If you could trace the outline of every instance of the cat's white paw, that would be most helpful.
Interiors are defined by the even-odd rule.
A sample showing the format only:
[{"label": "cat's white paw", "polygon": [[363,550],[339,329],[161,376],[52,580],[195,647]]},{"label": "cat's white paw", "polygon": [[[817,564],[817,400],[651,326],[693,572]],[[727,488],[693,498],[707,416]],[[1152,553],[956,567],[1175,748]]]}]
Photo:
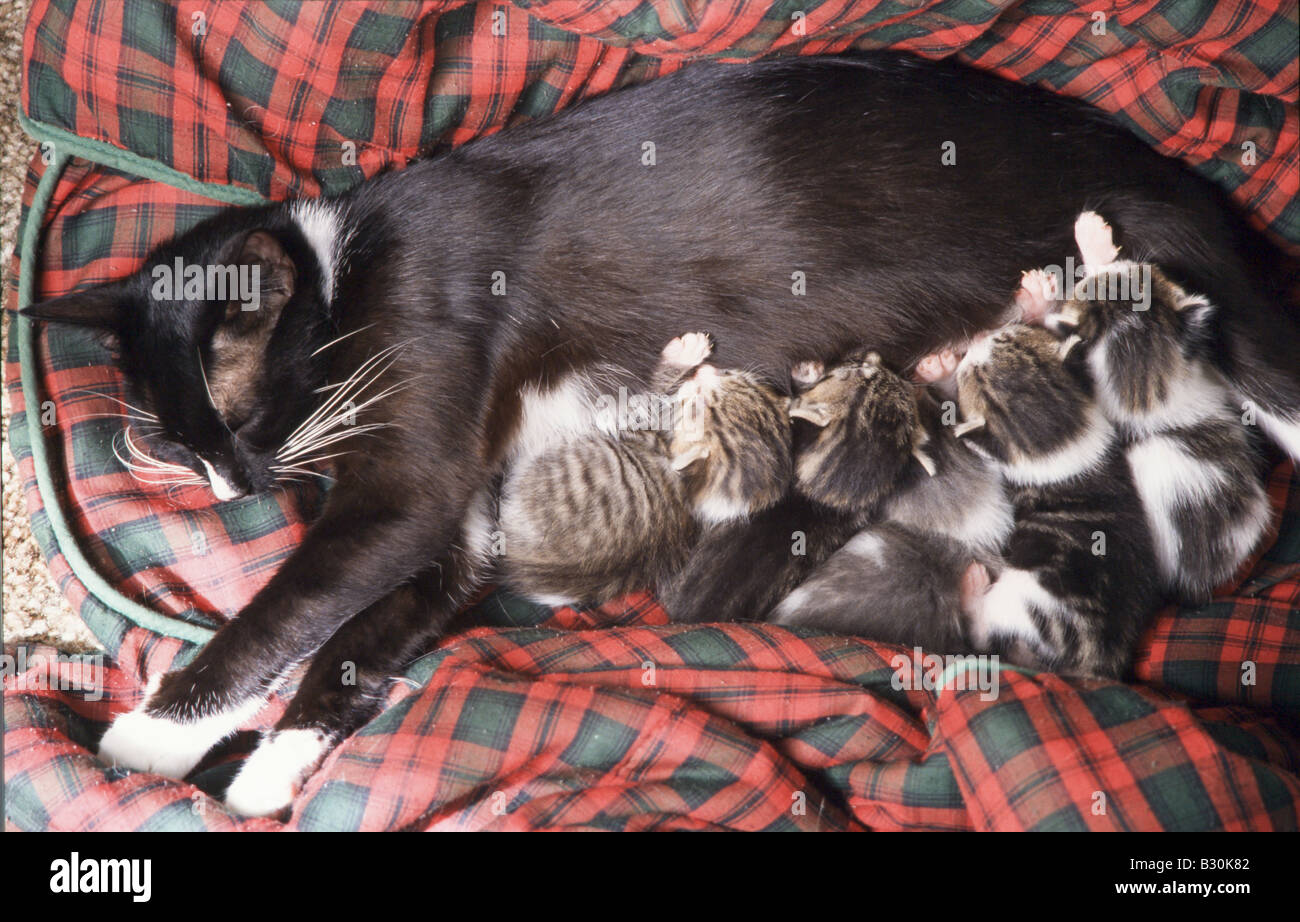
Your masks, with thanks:
[{"label": "cat's white paw", "polygon": [[1104,265],[1115,262],[1118,258],[1119,249],[1113,243],[1113,233],[1109,224],[1097,212],[1085,211],[1075,220],[1075,235],[1076,243],[1086,265]]},{"label": "cat's white paw", "polygon": [[662,358],[667,363],[679,367],[692,368],[703,362],[712,353],[712,345],[708,334],[694,332],[685,334],[670,341],[663,351]]},{"label": "cat's white paw", "polygon": [[253,701],[243,706],[193,720],[181,721],[149,714],[146,709],[156,692],[161,677],[155,677],[148,686],[145,702],[132,711],[119,715],[112,723],[100,742],[99,755],[102,761],[125,768],[157,774],[176,779],[183,779],[211,748],[249,719],[261,708],[262,701]]},{"label": "cat's white paw", "polygon": [[230,810],[241,815],[255,817],[274,816],[289,807],[305,780],[317,766],[329,748],[324,734],[312,729],[289,729],[268,733],[244,763],[226,792],[225,803]]}]

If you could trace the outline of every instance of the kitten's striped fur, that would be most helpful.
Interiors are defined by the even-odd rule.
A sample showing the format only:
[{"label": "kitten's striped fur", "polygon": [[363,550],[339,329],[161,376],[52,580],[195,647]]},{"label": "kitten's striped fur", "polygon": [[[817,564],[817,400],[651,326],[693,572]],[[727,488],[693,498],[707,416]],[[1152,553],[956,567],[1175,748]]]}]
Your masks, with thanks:
[{"label": "kitten's striped fur", "polygon": [[[866,507],[874,520],[815,570],[774,609],[770,619],[780,624],[813,626],[948,652],[965,650],[959,606],[963,576],[974,561],[995,558],[1012,526],[1011,511],[997,470],[958,442],[935,400],[869,356],[866,362],[850,362],[821,377],[791,407],[821,427],[809,448],[796,454],[797,487],[802,493],[841,505],[845,512],[864,511],[859,503],[879,495],[881,500]],[[870,493],[846,502],[840,484],[871,482]]]},{"label": "kitten's striped fur", "polygon": [[787,399],[748,373],[700,364],[711,350],[704,334],[689,334],[670,343],[650,382],[653,391],[671,394],[669,430],[598,432],[552,445],[535,456],[521,459],[505,474],[499,516],[504,548],[499,567],[505,585],[545,604],[597,604],[629,592],[655,588],[680,568],[701,525],[742,519],[775,503],[784,494],[791,475],[790,425],[786,413]]}]

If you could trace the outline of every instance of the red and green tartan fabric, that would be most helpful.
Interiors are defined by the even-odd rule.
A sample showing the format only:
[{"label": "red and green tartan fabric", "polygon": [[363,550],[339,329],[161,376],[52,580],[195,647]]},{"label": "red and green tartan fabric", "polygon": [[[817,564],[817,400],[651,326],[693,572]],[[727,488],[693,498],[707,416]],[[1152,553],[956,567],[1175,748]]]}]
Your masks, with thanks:
[{"label": "red and green tartan fabric", "polygon": [[[210,629],[235,614],[298,543],[322,496],[313,486],[218,505],[204,489],[153,490],[133,480],[113,455],[120,382],[99,342],[82,330],[18,325],[5,376],[14,407],[11,435],[34,525],[55,577],[111,656],[102,677],[62,664],[59,682],[7,677],[4,705],[7,822],[24,829],[728,828],[733,829],[1298,829],[1300,816],[1300,483],[1287,463],[1271,476],[1277,535],[1240,581],[1203,608],[1162,612],[1142,643],[1134,685],[1002,672],[992,701],[976,690],[894,689],[896,647],[763,625],[670,626],[652,599],[635,597],[593,612],[549,611],[495,593],[476,607],[474,629],[454,635],[413,665],[382,714],[333,754],[299,797],[289,824],[231,817],[215,799],[251,739],[238,736],[187,782],[117,771],[96,761],[93,745],[112,715],[136,703],[146,677],[191,657]],[[30,272],[39,298],[132,271],[152,245],[194,224],[226,199],[333,193],[419,156],[706,57],[742,60],[773,52],[817,53],[893,47],[967,63],[1093,101],[1165,154],[1182,157],[1222,186],[1279,242],[1300,254],[1297,10],[1294,2],[1060,3],[1055,0],[614,2],[285,3],[34,0],[25,37],[23,113],[45,148],[31,160],[24,209],[59,154],[71,154],[41,214],[44,232]],[[21,343],[35,356],[33,392],[22,388]],[[284,708],[278,697],[256,721],[267,727]],[[165,616],[145,621],[127,598]]]}]

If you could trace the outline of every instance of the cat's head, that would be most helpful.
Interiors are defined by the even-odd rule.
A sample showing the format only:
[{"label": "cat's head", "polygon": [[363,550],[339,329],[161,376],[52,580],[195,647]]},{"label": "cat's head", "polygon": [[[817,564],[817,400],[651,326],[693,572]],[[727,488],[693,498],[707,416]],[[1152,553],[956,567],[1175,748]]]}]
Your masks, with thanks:
[{"label": "cat's head", "polygon": [[957,369],[959,405],[964,419],[955,432],[972,446],[1000,462],[1009,477],[1027,482],[1069,477],[1098,461],[1110,443],[1111,429],[1093,401],[1086,363],[1077,339],[1058,340],[1050,331],[1039,327],[1013,325],[976,337]]},{"label": "cat's head", "polygon": [[914,385],[884,366],[877,352],[851,356],[847,361],[824,372],[814,363],[801,363],[792,373],[798,395],[790,402],[789,417],[812,424],[811,436],[797,440],[795,464],[795,487],[802,495],[843,512],[858,513],[867,512],[892,491],[914,463],[930,469],[923,447],[927,437],[918,415]]},{"label": "cat's head", "polygon": [[775,504],[787,491],[791,477],[791,425],[786,413],[787,399],[746,371],[734,369],[719,370],[710,364],[700,364],[676,390],[677,414],[668,445],[673,467],[683,477],[687,495],[699,520],[716,524],[746,517]]},{"label": "cat's head", "polygon": [[277,456],[291,432],[320,398],[312,393],[325,374],[321,358],[311,355],[327,329],[326,294],[315,252],[297,225],[277,208],[229,209],[152,252],[132,276],[30,306],[21,313],[37,320],[75,324],[101,330],[125,378],[127,399],[124,461],[141,480],[156,483],[206,481],[220,500],[270,488],[283,475]]}]

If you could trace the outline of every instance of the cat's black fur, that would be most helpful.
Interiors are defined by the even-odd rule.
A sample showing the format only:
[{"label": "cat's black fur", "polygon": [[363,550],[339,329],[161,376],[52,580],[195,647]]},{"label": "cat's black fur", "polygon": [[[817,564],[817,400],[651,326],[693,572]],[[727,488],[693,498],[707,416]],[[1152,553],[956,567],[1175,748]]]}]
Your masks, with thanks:
[{"label": "cat's black fur", "polygon": [[[470,499],[499,471],[521,418],[521,386],[557,383],[566,372],[600,361],[621,366],[630,385],[643,387],[663,342],[685,330],[707,330],[717,338],[719,364],[744,366],[777,383],[796,360],[812,355],[834,359],[865,340],[896,368],[990,324],[1002,314],[1023,270],[1069,250],[1073,216],[1093,206],[1124,226],[1129,255],[1155,262],[1221,307],[1216,357],[1238,388],[1259,406],[1290,415],[1300,408],[1300,319],[1285,312],[1273,255],[1214,187],[1083,105],[951,65],[881,54],[867,59],[799,59],[740,65],[702,64],[511,129],[361,185],[324,206],[337,217],[338,253],[327,261],[291,217],[291,203],[227,210],[149,257],[144,271],[178,253],[199,264],[244,259],[253,231],[262,230],[280,246],[265,258],[294,267],[280,317],[264,343],[264,374],[247,382],[256,392],[244,419],[221,419],[205,392],[200,360],[230,305],[150,299],[148,274],[28,310],[28,316],[106,326],[117,332],[124,370],[190,464],[201,454],[236,491],[262,489],[273,483],[276,446],[319,398],[314,389],[347,378],[363,360],[395,347],[385,381],[405,386],[361,414],[368,429],[337,462],[337,483],[303,543],[246,608],[185,668],[166,677],[136,722],[243,713],[295,664],[313,660],[301,690],[278,728],[317,727],[329,743],[365,722],[379,705],[372,689],[442,628],[469,591],[457,549]],[[198,756],[168,753],[170,736],[149,730],[124,743],[125,723],[104,749],[127,765],[184,775]],[[367,678],[359,687],[339,686],[337,663],[358,662]],[[955,165],[941,162],[947,140],[957,144]],[[807,294],[792,293],[793,273],[804,273]],[[230,719],[212,719],[210,736],[223,736]],[[493,295],[494,273],[504,273],[505,295]],[[655,144],[655,165],[642,163],[647,140]],[[252,333],[234,341],[261,349]]]}]

